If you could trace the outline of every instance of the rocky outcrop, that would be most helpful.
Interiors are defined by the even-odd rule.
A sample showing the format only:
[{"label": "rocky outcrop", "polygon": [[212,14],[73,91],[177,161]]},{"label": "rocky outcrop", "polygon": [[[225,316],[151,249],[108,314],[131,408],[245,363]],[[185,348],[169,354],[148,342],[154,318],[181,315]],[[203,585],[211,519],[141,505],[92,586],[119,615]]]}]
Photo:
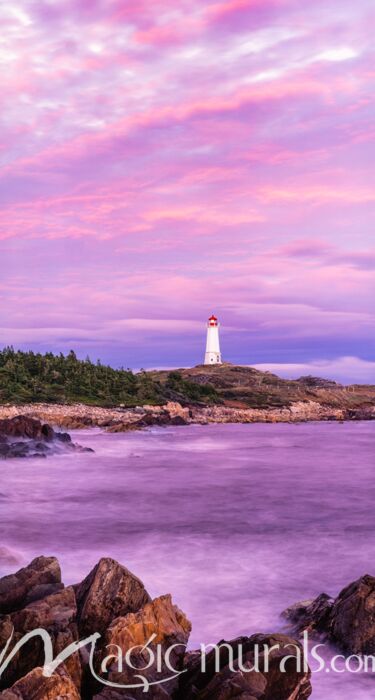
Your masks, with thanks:
[{"label": "rocky outcrop", "polygon": [[43,423],[38,419],[23,415],[18,415],[14,417],[0,420],[0,458],[7,459],[21,457],[45,457],[49,454],[68,450],[85,451],[93,451],[89,448],[84,448],[72,442],[69,434],[57,432],[47,423]]},{"label": "rocky outcrop", "polygon": [[151,600],[142,582],[128,570],[111,558],[102,558],[85,579],[75,588],[78,610],[78,623],[81,636],[86,636],[96,632],[103,633],[115,618],[137,611]]},{"label": "rocky outcrop", "polygon": [[[32,416],[42,422],[46,421],[50,424],[59,426],[70,430],[95,426],[114,433],[140,429],[155,425],[165,426],[174,425],[224,423],[289,423],[313,421],[375,420],[375,408],[374,401],[355,405],[350,403],[353,394],[344,386],[330,398],[325,395],[326,388],[316,389],[324,394],[301,400],[293,400],[275,407],[249,408],[245,403],[237,401],[224,401],[220,404],[182,406],[178,401],[170,401],[160,406],[145,405],[132,408],[104,408],[80,404],[68,405],[33,404],[18,406],[0,406],[0,417],[14,417],[21,413],[27,416]],[[38,441],[40,453],[47,450],[45,442]],[[14,448],[22,453],[25,448],[17,443]],[[0,457],[2,448],[0,434]],[[355,401],[360,401],[360,395]]]},{"label": "rocky outcrop", "polygon": [[[243,637],[227,642],[223,641],[206,656],[206,670],[202,673],[201,660],[200,655],[193,654],[187,657],[186,674],[182,675],[179,698],[183,700],[230,700],[234,698],[242,700],[305,700],[311,695],[310,671],[303,668],[303,655],[301,646],[293,639],[282,634],[262,635],[258,634],[250,637]],[[281,671],[284,664],[285,672]]]},{"label": "rocky outcrop", "polygon": [[35,559],[27,566],[14,573],[0,579],[0,614],[15,612],[26,605],[33,600],[37,600],[52,592],[62,586],[61,579],[61,572],[58,560],[54,557],[46,557],[42,556]]},{"label": "rocky outcrop", "polygon": [[[146,669],[151,653],[157,654],[157,646],[161,651],[161,656],[163,660],[168,650],[173,647],[169,660],[170,666],[178,671],[182,670],[186,647],[191,629],[191,624],[184,614],[177,606],[173,605],[170,594],[158,598],[147,604],[137,613],[131,613],[124,617],[117,618],[110,626],[106,632],[103,649],[100,660],[102,663],[105,650],[116,648],[121,650],[123,656],[129,648],[136,648],[132,658],[132,668],[126,665],[121,673],[114,665],[108,667],[108,680],[119,685],[139,684],[139,669],[144,668],[142,675],[150,685],[145,697],[151,700],[162,697],[168,697],[177,691],[179,683],[179,677],[172,678],[176,674],[164,663],[160,672],[156,667],[156,663]],[[95,700],[111,700],[113,689],[106,688],[95,696]],[[138,700],[142,700],[145,696],[143,685],[133,690],[131,697]],[[155,637],[152,643],[148,644],[150,638],[155,633]],[[149,651],[144,648],[147,643]]]},{"label": "rocky outcrop", "polygon": [[310,635],[319,634],[324,634],[327,632],[334,602],[332,598],[326,594],[322,593],[314,599],[300,602],[293,605],[283,611],[282,616],[291,624],[292,628],[295,632],[302,633],[306,630]]},{"label": "rocky outcrop", "polygon": [[329,622],[329,633],[330,639],[345,651],[355,654],[375,654],[375,576],[365,575],[342,590],[334,602]]},{"label": "rocky outcrop", "polygon": [[[0,647],[4,647],[13,630],[12,640],[8,650],[9,654],[16,644],[28,633],[34,630],[43,629],[49,633],[52,643],[54,655],[58,654],[64,649],[78,639],[78,631],[76,623],[77,609],[75,595],[72,587],[68,587],[29,604],[20,610],[0,618]],[[36,636],[29,640],[22,649],[15,657],[2,676],[1,683],[10,686],[33,669],[44,664],[44,646],[40,637]],[[81,667],[78,653],[74,653],[66,662],[67,670],[76,687],[80,689],[81,677]]]},{"label": "rocky outcrop", "polygon": [[[149,698],[153,700],[228,700],[306,700],[311,691],[308,670],[303,670],[302,655],[299,669],[294,661],[301,651],[297,641],[282,635],[257,635],[228,643],[233,647],[236,667],[231,669],[225,656],[220,650],[220,665],[216,669],[214,655],[210,652],[207,658],[207,670],[202,672],[197,653],[185,652],[191,626],[184,613],[173,603],[170,594],[151,600],[141,581],[125,568],[112,559],[102,559],[80,585],[64,587],[61,581],[60,569],[56,559],[40,557],[16,574],[0,579],[0,590],[3,607],[0,616],[0,649],[7,659],[15,645],[26,633],[43,629],[48,631],[53,647],[54,657],[76,641],[94,632],[100,632],[94,656],[95,673],[105,682],[101,683],[91,674],[88,649],[84,648],[64,660],[49,677],[43,676],[44,652],[39,635],[29,639],[11,659],[1,678],[0,700],[134,700]],[[248,673],[240,664],[238,642],[243,642],[244,652],[243,663],[248,664],[254,661],[255,644],[273,646],[268,669]],[[126,653],[131,650],[131,664],[126,664]],[[151,650],[154,661],[149,664]],[[107,683],[113,683],[116,687],[108,687]],[[120,688],[119,684],[132,687]]]},{"label": "rocky outcrop", "polygon": [[262,409],[240,408],[232,408],[224,406],[217,406],[202,408],[192,409],[192,422],[204,424],[217,423],[287,423],[328,420],[344,420],[345,416],[345,411],[339,408],[335,408],[324,406],[314,401],[301,402],[292,403],[289,407]]},{"label": "rocky outcrop", "polygon": [[344,588],[334,600],[326,594],[322,594],[313,600],[295,604],[283,612],[282,616],[289,621],[291,630],[295,633],[300,634],[306,630],[312,635],[317,634],[349,654],[375,654],[375,576],[365,575]]},{"label": "rocky outcrop", "polygon": [[42,668],[35,668],[28,674],[17,682],[10,688],[0,693],[0,700],[80,700],[80,695],[64,666],[60,666],[56,670],[49,678],[43,677]]}]

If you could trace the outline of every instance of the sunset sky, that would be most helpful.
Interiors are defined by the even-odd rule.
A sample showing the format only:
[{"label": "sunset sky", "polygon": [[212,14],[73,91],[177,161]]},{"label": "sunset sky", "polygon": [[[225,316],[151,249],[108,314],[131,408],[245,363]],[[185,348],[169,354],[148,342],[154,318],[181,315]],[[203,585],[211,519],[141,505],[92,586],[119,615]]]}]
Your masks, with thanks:
[{"label": "sunset sky", "polygon": [[0,345],[65,352],[74,347],[78,355],[132,368],[197,364],[203,360],[205,321],[213,311],[222,323],[222,349],[225,360],[275,369],[286,376],[315,372],[345,381],[375,381],[374,101],[375,53],[374,44],[375,6],[373,0],[142,0],[14,0],[0,5],[1,134],[0,309]]}]

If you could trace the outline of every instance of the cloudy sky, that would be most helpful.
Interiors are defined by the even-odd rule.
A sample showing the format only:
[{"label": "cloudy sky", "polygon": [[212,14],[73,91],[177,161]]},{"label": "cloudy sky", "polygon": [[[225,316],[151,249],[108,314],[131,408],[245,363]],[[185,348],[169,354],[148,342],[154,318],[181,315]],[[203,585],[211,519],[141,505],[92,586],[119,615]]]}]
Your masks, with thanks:
[{"label": "cloudy sky", "polygon": [[206,317],[215,311],[221,321],[223,354],[228,361],[272,367],[289,376],[311,370],[349,381],[375,379],[374,305],[375,253],[374,230],[374,0],[178,0],[14,0],[0,5],[0,43],[1,99],[0,343],[42,350],[76,350],[78,355],[131,367],[194,365],[202,360]]}]

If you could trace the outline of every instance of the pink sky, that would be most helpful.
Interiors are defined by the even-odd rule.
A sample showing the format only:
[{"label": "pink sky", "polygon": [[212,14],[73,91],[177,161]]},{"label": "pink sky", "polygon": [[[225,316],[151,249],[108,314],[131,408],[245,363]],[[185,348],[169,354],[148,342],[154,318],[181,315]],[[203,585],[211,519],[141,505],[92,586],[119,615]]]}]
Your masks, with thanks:
[{"label": "pink sky", "polygon": [[375,380],[374,331],[375,244],[374,237],[374,0],[316,0],[312,4],[295,0],[121,0],[17,0],[1,5],[0,63],[2,78],[1,100],[0,345],[56,351],[75,349],[78,355],[133,367],[189,365],[202,361],[205,319],[214,311],[222,322],[223,357],[234,362],[277,367],[281,373],[328,367],[329,374],[344,380]]}]

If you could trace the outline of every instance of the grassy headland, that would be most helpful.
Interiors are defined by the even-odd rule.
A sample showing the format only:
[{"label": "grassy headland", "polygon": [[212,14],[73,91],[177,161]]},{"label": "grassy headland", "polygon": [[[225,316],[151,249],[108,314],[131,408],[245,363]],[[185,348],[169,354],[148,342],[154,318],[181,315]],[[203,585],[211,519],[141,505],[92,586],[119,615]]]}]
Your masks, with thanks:
[{"label": "grassy headland", "polygon": [[343,386],[332,381],[311,377],[302,377],[297,380],[286,380],[268,372],[262,372],[250,367],[225,364],[214,367],[201,365],[196,367],[170,371],[151,371],[135,373],[128,369],[116,370],[108,366],[92,362],[87,358],[84,362],[78,359],[72,350],[67,356],[17,351],[10,347],[0,351],[0,404],[52,403],[71,404],[79,403],[94,406],[110,407],[117,406],[132,407],[145,404],[162,405],[169,401],[176,401],[184,405],[220,405],[235,408],[279,408],[291,406],[295,402],[316,401],[325,406],[352,408],[375,406],[375,386],[361,385]]}]

